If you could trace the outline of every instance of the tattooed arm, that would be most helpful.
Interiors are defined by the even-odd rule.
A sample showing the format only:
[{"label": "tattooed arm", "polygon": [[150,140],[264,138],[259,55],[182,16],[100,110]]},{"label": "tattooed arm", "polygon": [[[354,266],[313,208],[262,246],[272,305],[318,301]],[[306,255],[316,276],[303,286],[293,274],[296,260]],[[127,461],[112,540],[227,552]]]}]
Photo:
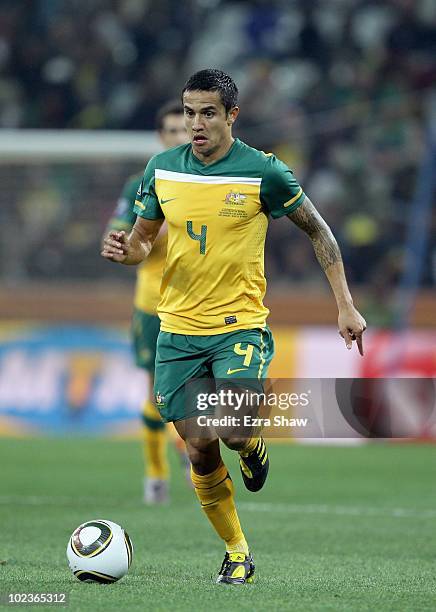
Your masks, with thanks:
[{"label": "tattooed arm", "polygon": [[363,355],[362,335],[366,327],[366,322],[354,306],[353,302],[347,283],[339,247],[329,227],[307,196],[303,203],[293,212],[288,215],[289,219],[293,222],[308,235],[312,243],[317,258],[328,279],[336,299],[339,312],[338,320],[339,332],[344,339],[348,350],[352,345],[352,341],[356,340],[360,354]]}]

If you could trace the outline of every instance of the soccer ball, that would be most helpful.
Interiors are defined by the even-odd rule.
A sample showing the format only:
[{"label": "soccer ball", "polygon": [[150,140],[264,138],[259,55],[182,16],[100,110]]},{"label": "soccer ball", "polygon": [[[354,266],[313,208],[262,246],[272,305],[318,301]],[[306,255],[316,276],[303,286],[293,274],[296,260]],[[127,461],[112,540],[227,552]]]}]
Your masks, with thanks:
[{"label": "soccer ball", "polygon": [[132,561],[133,553],[132,543],[128,535],[121,526],[108,520],[96,519],[83,523],[74,531],[69,540],[67,548],[67,556],[70,569],[78,580],[86,582],[113,583],[120,579],[127,573]]}]

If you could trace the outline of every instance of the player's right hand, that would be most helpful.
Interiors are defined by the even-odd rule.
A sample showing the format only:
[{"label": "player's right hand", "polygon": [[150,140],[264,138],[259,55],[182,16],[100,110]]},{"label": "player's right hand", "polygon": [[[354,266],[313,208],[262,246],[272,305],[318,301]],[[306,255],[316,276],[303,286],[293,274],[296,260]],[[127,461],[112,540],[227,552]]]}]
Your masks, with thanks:
[{"label": "player's right hand", "polygon": [[125,231],[117,231],[111,230],[103,241],[103,249],[100,254],[105,258],[114,262],[120,263],[124,262],[127,257],[128,249],[128,238]]}]

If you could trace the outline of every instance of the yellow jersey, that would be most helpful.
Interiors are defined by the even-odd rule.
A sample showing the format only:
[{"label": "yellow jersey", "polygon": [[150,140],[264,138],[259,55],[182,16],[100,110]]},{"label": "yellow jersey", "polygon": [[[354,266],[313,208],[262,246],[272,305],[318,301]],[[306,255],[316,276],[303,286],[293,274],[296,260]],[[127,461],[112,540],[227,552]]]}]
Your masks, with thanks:
[{"label": "yellow jersey", "polygon": [[238,330],[264,327],[269,310],[262,304],[266,288],[264,272],[264,247],[269,216],[277,218],[294,211],[304,200],[305,195],[290,169],[273,155],[261,152],[236,139],[224,157],[208,165],[203,164],[193,153],[190,144],[180,146],[154,156],[147,165],[137,195],[134,212],[145,219],[165,218],[168,228],[167,256],[162,281],[158,311],[163,331],[191,335],[214,335]]}]

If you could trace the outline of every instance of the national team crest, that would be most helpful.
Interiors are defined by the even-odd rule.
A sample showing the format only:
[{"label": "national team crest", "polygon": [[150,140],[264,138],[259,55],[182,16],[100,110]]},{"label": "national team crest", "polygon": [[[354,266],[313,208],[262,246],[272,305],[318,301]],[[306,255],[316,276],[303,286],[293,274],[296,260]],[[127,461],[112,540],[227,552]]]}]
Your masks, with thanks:
[{"label": "national team crest", "polygon": [[159,391],[158,391],[155,397],[156,406],[163,406],[165,402],[165,397],[162,395],[161,395]]},{"label": "national team crest", "polygon": [[248,197],[244,194],[240,193],[240,192],[231,191],[226,195],[225,199],[225,203],[228,204],[238,205],[242,205],[246,202],[247,198]]}]

